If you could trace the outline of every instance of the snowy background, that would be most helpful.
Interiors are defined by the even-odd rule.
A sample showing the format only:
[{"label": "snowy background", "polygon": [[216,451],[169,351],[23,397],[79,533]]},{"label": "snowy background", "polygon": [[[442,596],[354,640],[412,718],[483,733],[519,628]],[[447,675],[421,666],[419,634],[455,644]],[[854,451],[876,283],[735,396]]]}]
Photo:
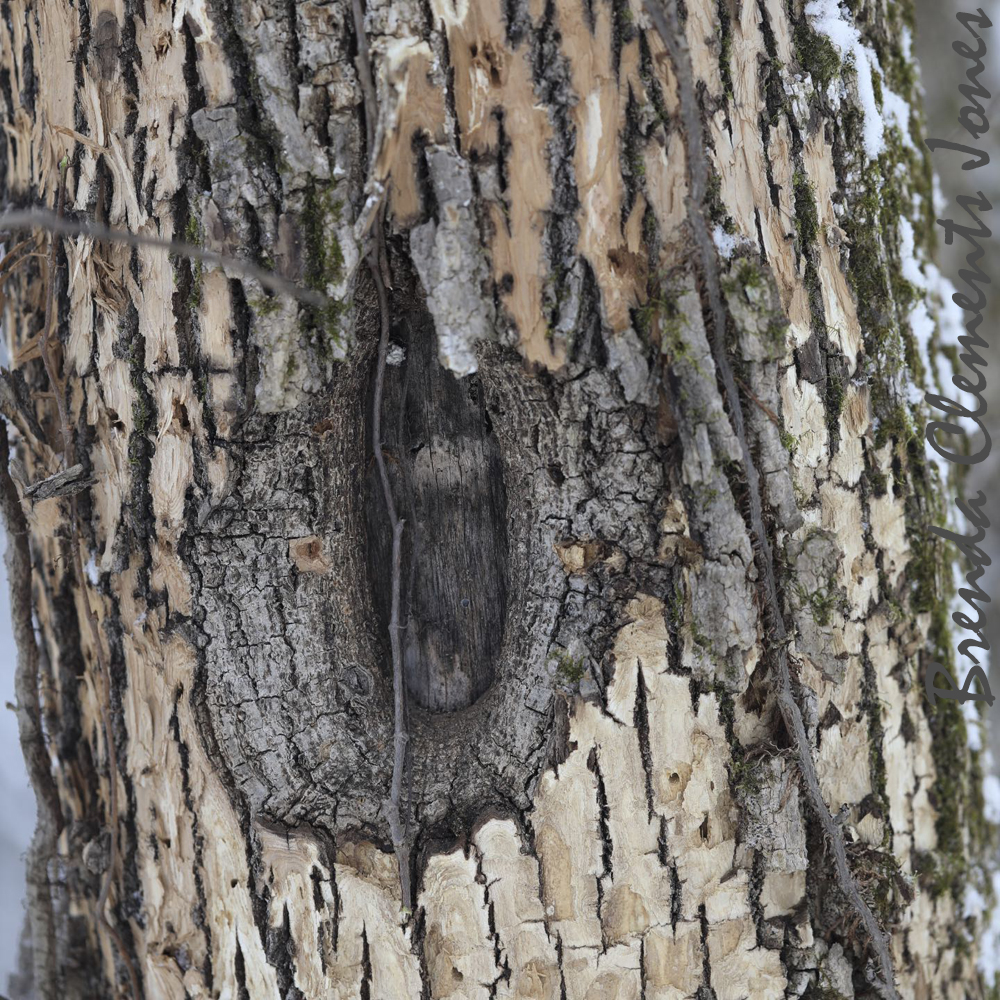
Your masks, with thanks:
[{"label": "snowy background", "polygon": [[[0,908],[0,992],[5,991],[8,975],[14,970],[23,914],[24,874],[24,855],[34,829],[35,807],[20,749],[15,714],[5,706],[13,700],[15,651],[11,630],[8,593],[5,570],[0,568],[0,804],[0,898],[6,902]],[[0,529],[0,550],[7,548],[4,533]]]},{"label": "snowy background", "polygon": [[[23,916],[24,857],[34,826],[35,810],[21,755],[14,713],[4,707],[13,697],[15,654],[11,633],[5,572],[0,566],[0,804],[0,901],[0,992],[4,991],[9,973],[14,971]],[[954,19],[955,6],[936,0],[917,0],[918,28],[914,47],[922,68],[928,134],[965,142],[964,133],[955,131],[960,104],[957,88],[969,64],[952,51],[951,42],[963,37],[964,30]],[[994,477],[1000,458],[1000,350],[993,344],[989,374],[989,423],[995,450],[989,461],[974,467],[972,492],[981,487],[992,502],[986,512],[995,526],[986,544],[994,557],[991,575],[983,582],[984,590],[1000,600],[1000,553],[997,548],[1000,505],[996,501],[998,490],[988,482],[991,473]],[[995,160],[991,166],[974,172],[974,180],[996,207],[989,221],[997,233],[1000,210],[1000,173],[994,166],[1000,159],[1000,108],[996,99],[987,111],[995,127],[983,138]],[[952,214],[955,194],[970,193],[970,175],[960,171],[960,157],[940,152],[934,155],[948,214]],[[990,45],[985,84],[994,96],[1000,92],[1000,0],[980,1],[996,26],[985,33]],[[1000,330],[1000,295],[995,282],[991,304],[992,314],[982,330]],[[1000,697],[989,738],[996,761],[1000,761]],[[946,276],[957,276],[959,261],[942,253],[939,265]],[[1000,616],[989,617],[988,632],[991,646],[1000,641]],[[817,7],[836,19],[839,10],[827,0],[818,0]],[[997,256],[993,250],[986,271],[995,277]],[[994,669],[995,688],[1000,688],[1000,677]],[[977,901],[971,898],[966,905],[974,910]],[[6,545],[0,531],[0,551]],[[851,38],[844,38],[848,48],[853,44]],[[1000,944],[995,953],[1000,963]],[[830,31],[838,26],[831,20]]]}]

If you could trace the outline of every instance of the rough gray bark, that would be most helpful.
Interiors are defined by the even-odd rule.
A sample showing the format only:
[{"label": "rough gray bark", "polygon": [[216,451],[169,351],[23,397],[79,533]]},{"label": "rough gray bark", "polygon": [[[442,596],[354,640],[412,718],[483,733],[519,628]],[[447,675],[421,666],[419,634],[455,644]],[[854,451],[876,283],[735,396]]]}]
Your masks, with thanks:
[{"label": "rough gray bark", "polygon": [[[496,5],[217,0],[208,4],[9,2],[0,23],[6,183],[17,206],[56,202],[60,160],[67,155],[66,215],[243,259],[324,297],[307,303],[263,285],[260,271],[87,234],[57,237],[55,269],[29,258],[6,284],[12,356],[25,381],[3,383],[28,487],[22,489],[43,655],[40,695],[61,819],[54,931],[57,989],[69,998],[126,993],[132,965],[145,997],[638,999],[975,994],[975,924],[962,923],[964,889],[982,884],[991,838],[960,714],[929,713],[916,677],[924,649],[946,656],[944,557],[925,527],[940,510],[940,483],[922,455],[918,393],[943,342],[917,343],[904,265],[929,263],[933,209],[903,3],[853,3],[860,49],[840,54],[798,2],[656,4],[563,0]],[[60,469],[59,419],[36,341],[48,288],[54,292],[75,473]],[[866,118],[858,62],[870,50],[883,88],[878,122]],[[393,587],[399,587],[401,685],[393,683]],[[121,948],[102,929],[96,913],[105,885]],[[113,720],[118,773],[109,775],[102,712]],[[110,650],[113,688],[104,703],[98,644]],[[99,605],[100,635],[85,620],[91,603]],[[102,854],[115,821],[120,850]]]}]

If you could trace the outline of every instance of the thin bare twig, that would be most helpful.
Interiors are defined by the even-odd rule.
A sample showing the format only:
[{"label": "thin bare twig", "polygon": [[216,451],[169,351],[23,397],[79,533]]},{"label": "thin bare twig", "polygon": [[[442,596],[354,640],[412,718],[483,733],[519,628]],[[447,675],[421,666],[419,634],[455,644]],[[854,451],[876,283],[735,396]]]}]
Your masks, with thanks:
[{"label": "thin bare twig", "polygon": [[769,626],[774,638],[772,649],[778,676],[777,700],[782,719],[793,743],[810,802],[833,853],[838,883],[866,930],[879,961],[882,979],[872,984],[889,1000],[899,1000],[895,985],[894,969],[886,937],[859,889],[848,862],[842,831],[823,798],[802,714],[793,692],[787,649],[789,639],[782,616],[770,542],[763,521],[759,476],[748,444],[740,399],[728,357],[726,341],[726,312],[717,267],[715,246],[706,221],[706,197],[708,190],[708,161],[704,146],[703,127],[691,61],[675,0],[645,0],[646,8],[669,54],[677,81],[687,149],[687,168],[690,192],[688,217],[701,265],[712,319],[712,352],[725,389],[734,432],[739,442],[747,477],[751,529],[755,539]]},{"label": "thin bare twig", "polygon": [[782,426],[776,414],[754,394],[745,381],[738,377],[734,377],[737,384],[745,391],[748,396],[767,417],[781,430]]},{"label": "thin bare twig", "polygon": [[380,316],[380,337],[374,389],[372,432],[374,455],[392,532],[391,606],[389,627],[394,689],[394,745],[393,768],[388,813],[388,821],[399,868],[403,911],[411,911],[411,898],[409,853],[409,818],[402,807],[402,791],[405,778],[408,737],[406,718],[405,683],[402,660],[400,611],[402,538],[405,521],[399,518],[392,492],[381,443],[381,416],[389,332],[389,311],[387,290],[383,281],[378,250],[384,251],[378,240],[369,257],[369,265],[378,296]]},{"label": "thin bare twig", "polygon": [[38,206],[0,214],[0,233],[37,229],[64,236],[86,235],[96,239],[136,246],[152,247],[165,250],[176,255],[198,260],[224,268],[257,281],[263,286],[313,306],[322,307],[330,303],[329,297],[320,292],[303,287],[251,262],[202,248],[188,243],[166,239],[146,234],[136,234],[124,229],[109,227],[87,220],[76,220],[58,215]]},{"label": "thin bare twig", "polygon": [[[377,294],[380,318],[380,336],[375,380],[372,419],[372,439],[375,459],[392,532],[391,607],[389,628],[393,675],[394,705],[394,745],[392,778],[387,810],[387,817],[398,864],[403,913],[408,917],[412,909],[410,866],[411,845],[409,808],[403,804],[403,787],[408,775],[407,752],[409,738],[406,713],[406,695],[402,661],[400,609],[402,539],[405,521],[399,518],[383,453],[381,439],[383,390],[390,328],[387,286],[389,279],[388,261],[384,239],[384,207],[380,206],[375,217],[374,245],[366,257]],[[351,0],[358,47],[357,66],[364,98],[369,160],[374,158],[377,106],[361,0]]]}]

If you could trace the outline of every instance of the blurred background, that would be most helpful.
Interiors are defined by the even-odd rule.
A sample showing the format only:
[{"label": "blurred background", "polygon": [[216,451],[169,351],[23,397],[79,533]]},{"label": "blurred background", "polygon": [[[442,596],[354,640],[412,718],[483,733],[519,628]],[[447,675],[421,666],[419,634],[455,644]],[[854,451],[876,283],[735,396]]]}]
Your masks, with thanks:
[{"label": "blurred background", "polygon": [[[981,489],[988,500],[983,510],[992,524],[983,547],[993,562],[979,582],[985,592],[1000,601],[1000,474],[1000,347],[993,332],[1000,328],[1000,291],[997,280],[997,241],[1000,237],[1000,57],[1000,0],[978,0],[974,3],[943,3],[939,0],[916,0],[917,29],[913,47],[920,66],[924,90],[924,108],[928,136],[963,143],[971,142],[971,138],[958,123],[958,113],[967,102],[958,91],[971,64],[952,49],[953,41],[974,41],[954,17],[957,12],[983,10],[994,25],[982,32],[989,48],[981,81],[994,97],[984,103],[993,127],[975,144],[990,153],[991,164],[966,173],[960,168],[964,157],[951,151],[935,151],[932,162],[940,182],[942,201],[937,216],[954,219],[961,224],[973,224],[955,200],[957,194],[974,195],[980,190],[994,207],[984,220],[993,231],[993,240],[986,244],[987,256],[981,267],[993,281],[988,307],[979,334],[992,343],[984,355],[988,361],[985,424],[993,442],[993,451],[985,462],[972,466],[967,494],[972,497]],[[996,667],[991,670],[992,689],[998,700],[994,704],[983,744],[992,751],[992,788],[986,790],[995,811],[1000,760],[1000,673]],[[981,928],[979,965],[989,986],[1000,971],[1000,906],[988,928]],[[951,248],[940,241],[937,262],[943,274],[959,285],[958,272],[965,265],[966,241],[957,239]],[[1000,619],[986,607],[986,637],[992,650],[1000,640]],[[978,914],[984,899],[977,892],[966,890],[965,915]],[[1000,873],[993,873],[994,892],[1000,895]],[[962,575],[969,569],[963,560]]]},{"label": "blurred background", "polygon": [[[0,804],[0,897],[6,904],[0,907],[0,993],[5,989],[8,977],[15,969],[23,917],[24,856],[34,828],[35,806],[21,756],[15,716],[5,705],[13,700],[15,655],[11,632],[6,574],[0,565]],[[922,70],[928,135],[963,142],[968,138],[956,125],[961,103],[957,88],[969,63],[952,51],[951,42],[963,37],[965,31],[955,20],[956,11],[975,8],[972,3],[960,6],[935,0],[916,0],[917,24],[915,51]],[[944,203],[940,211],[956,219],[954,196],[981,189],[996,207],[987,223],[1000,230],[1000,102],[995,100],[987,112],[995,127],[978,144],[990,150],[994,163],[971,174],[960,170],[961,157],[938,151],[933,162],[939,176]],[[994,526],[987,540],[987,550],[995,560],[981,586],[1000,600],[1000,552],[997,545],[1000,498],[1000,386],[1000,350],[992,343],[990,356],[988,425],[996,448],[988,461],[973,467],[971,491],[982,489],[989,499],[986,512]],[[984,82],[993,95],[1000,94],[1000,0],[976,0],[992,19],[996,28],[987,33],[990,49]],[[989,737],[995,761],[1000,761],[1000,676],[993,672],[998,699]],[[988,340],[990,331],[1000,328],[1000,289],[994,284],[988,319],[982,329]],[[955,280],[960,264],[955,249],[942,246],[938,262],[943,273]],[[989,616],[988,637],[992,647],[1000,640],[1000,615]],[[995,275],[996,248],[992,246],[986,273]],[[7,544],[0,531],[0,549]]]},{"label": "blurred background", "polygon": [[[14,674],[16,653],[12,637],[5,566],[0,568],[0,804],[0,899],[7,901],[0,908],[0,992],[5,992],[9,974],[14,971],[23,917],[24,877],[24,855],[34,830],[35,818],[34,797],[29,785],[19,743],[16,716],[5,704],[14,700]],[[0,528],[0,548],[6,549],[5,533]]]}]

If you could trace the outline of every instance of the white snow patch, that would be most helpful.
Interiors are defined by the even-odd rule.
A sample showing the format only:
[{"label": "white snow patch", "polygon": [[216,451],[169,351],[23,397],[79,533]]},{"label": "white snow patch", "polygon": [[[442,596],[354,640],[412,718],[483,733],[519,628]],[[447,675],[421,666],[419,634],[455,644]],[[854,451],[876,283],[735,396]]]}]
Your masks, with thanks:
[{"label": "white snow patch", "polygon": [[[975,707],[975,703],[968,703],[963,703],[963,714],[966,720],[967,736],[967,745],[970,750],[974,752],[978,752],[982,750],[983,746],[982,731],[982,725]],[[964,710],[971,707],[971,712]]]},{"label": "white snow patch", "polygon": [[988,906],[987,900],[981,892],[972,883],[966,884],[963,909],[963,915],[966,919],[971,918],[979,919],[985,912]]},{"label": "white snow patch", "polygon": [[813,29],[824,35],[844,53],[852,51],[855,46],[860,44],[860,34],[854,25],[848,22],[837,0],[810,0],[805,9],[805,13],[813,22]]},{"label": "white snow patch", "polygon": [[[911,150],[916,150],[910,131],[910,105],[905,99],[893,91],[883,82],[883,112],[890,124],[894,125],[899,129],[904,144]],[[871,58],[875,58],[873,51],[868,48],[867,52]]]},{"label": "white snow patch", "polygon": [[916,258],[915,243],[915,234],[913,226],[907,218],[901,216],[899,223],[901,244],[900,253],[903,277],[908,281],[923,290],[927,289],[927,280]]},{"label": "white snow patch", "polygon": [[[979,946],[978,968],[985,978],[987,986],[992,986],[1000,972],[1000,905],[994,905],[987,924],[985,920],[988,907],[988,902],[983,893],[970,883],[966,888],[964,902],[964,918],[976,918],[979,925],[977,937]],[[994,898],[1000,900],[1000,871],[994,871],[991,877]]]},{"label": "white snow patch", "polygon": [[948,204],[943,191],[939,175],[935,172],[932,179],[932,201],[935,214],[939,216],[944,216],[947,210]]},{"label": "white snow patch", "polygon": [[[857,74],[858,94],[864,116],[863,141],[866,154],[872,160],[885,150],[884,130],[885,125],[876,100],[874,85],[873,69],[878,68],[878,61],[873,50],[862,43],[859,30],[848,20],[837,0],[811,0],[804,8],[814,30],[828,39],[839,51],[843,59],[851,56]],[[898,124],[899,104],[905,105],[901,98],[892,94],[891,108],[887,108],[887,112],[893,120],[893,124]],[[906,126],[900,126],[908,140],[908,106],[905,113]],[[883,85],[883,105],[890,91]]]},{"label": "white snow patch", "polygon": [[909,316],[910,326],[917,340],[925,360],[929,360],[929,345],[935,329],[935,323],[925,302],[922,297],[912,308]]},{"label": "white snow patch", "polygon": [[[920,355],[928,375],[929,389],[935,389],[932,375],[940,359],[931,353],[931,343],[936,327],[935,321],[928,307],[928,295],[933,290],[929,278],[930,269],[926,275],[917,256],[914,228],[908,219],[901,217],[899,226],[900,236],[900,260],[902,276],[921,293],[911,308],[908,317],[910,328],[917,342]],[[922,397],[921,391],[911,383],[911,402],[919,402]],[[934,268],[935,275],[940,279],[940,273]]]},{"label": "white snow patch", "polygon": [[911,29],[908,26],[904,25],[901,32],[901,44],[905,60],[910,63],[913,59],[913,37]]},{"label": "white snow patch", "polygon": [[[988,773],[984,779],[983,786],[984,800],[984,815],[988,822],[995,825],[1000,824],[1000,778],[994,773]],[[984,765],[992,769],[992,761],[991,756]]]},{"label": "white snow patch", "polygon": [[[920,295],[909,311],[908,320],[912,332],[917,341],[921,358],[928,373],[932,372],[930,345],[935,329],[935,324],[927,306],[928,281],[917,259],[914,228],[907,218],[901,218],[899,223],[901,272],[904,278],[920,291]],[[911,403],[919,403],[923,396],[921,389],[913,381],[909,385],[908,397]]]},{"label": "white snow patch", "polygon": [[713,231],[713,239],[718,250],[721,256],[727,260],[731,258],[739,245],[739,241],[738,237],[727,233],[720,225],[716,225]]},{"label": "white snow patch", "polygon": [[85,570],[86,574],[91,585],[96,587],[99,582],[99,573],[95,557],[92,553],[86,563]]},{"label": "white snow patch", "polygon": [[[925,269],[929,288],[936,293],[940,301],[938,312],[939,342],[941,346],[959,346],[959,338],[964,332],[964,311],[953,301],[957,291],[952,281],[941,273],[937,266],[927,262]],[[947,359],[939,354],[935,357],[937,375],[943,390],[950,385],[953,372]],[[974,404],[974,400],[960,400],[959,402]]]}]

